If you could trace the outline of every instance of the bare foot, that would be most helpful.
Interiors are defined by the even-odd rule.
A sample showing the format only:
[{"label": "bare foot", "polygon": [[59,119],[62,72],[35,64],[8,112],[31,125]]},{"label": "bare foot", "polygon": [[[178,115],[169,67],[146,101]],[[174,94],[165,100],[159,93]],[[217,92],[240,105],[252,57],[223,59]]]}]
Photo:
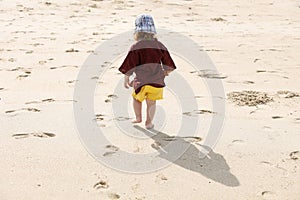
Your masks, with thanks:
[{"label": "bare foot", "polygon": [[143,121],[140,119],[136,119],[131,121],[133,122],[131,123],[139,123]]},{"label": "bare foot", "polygon": [[151,122],[149,123],[146,122],[145,125],[146,129],[150,129],[154,128],[154,126]]}]

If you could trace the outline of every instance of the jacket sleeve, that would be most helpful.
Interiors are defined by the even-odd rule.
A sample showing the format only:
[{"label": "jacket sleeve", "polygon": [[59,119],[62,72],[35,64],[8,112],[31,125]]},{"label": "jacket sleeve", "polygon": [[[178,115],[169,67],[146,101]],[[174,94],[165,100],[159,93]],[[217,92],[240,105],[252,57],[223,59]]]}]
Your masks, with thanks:
[{"label": "jacket sleeve", "polygon": [[162,44],[160,44],[164,47],[162,47],[162,51],[163,55],[161,60],[163,67],[163,69],[167,71],[171,71],[175,69],[176,69],[175,63],[174,62],[170,55],[170,54],[166,47]]},{"label": "jacket sleeve", "polygon": [[139,65],[139,59],[138,52],[132,48],[131,48],[122,64],[119,69],[120,72],[126,75],[131,76],[135,69],[135,67]]}]

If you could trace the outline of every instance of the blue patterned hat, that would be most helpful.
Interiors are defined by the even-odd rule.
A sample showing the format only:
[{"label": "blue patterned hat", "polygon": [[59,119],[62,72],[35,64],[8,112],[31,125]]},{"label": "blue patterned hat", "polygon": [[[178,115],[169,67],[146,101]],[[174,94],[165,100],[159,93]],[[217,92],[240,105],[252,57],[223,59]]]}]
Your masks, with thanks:
[{"label": "blue patterned hat", "polygon": [[154,21],[151,15],[144,14],[140,14],[142,15],[137,16],[135,23],[135,32],[144,32],[156,34],[156,30],[155,28]]}]

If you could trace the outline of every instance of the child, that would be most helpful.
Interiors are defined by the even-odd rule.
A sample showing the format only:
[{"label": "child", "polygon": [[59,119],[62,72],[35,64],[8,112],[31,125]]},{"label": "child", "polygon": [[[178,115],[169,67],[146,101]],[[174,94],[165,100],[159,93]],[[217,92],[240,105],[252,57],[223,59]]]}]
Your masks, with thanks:
[{"label": "child", "polygon": [[[142,122],[142,101],[146,98],[147,110],[147,115],[145,125],[146,129],[152,129],[154,126],[152,122],[155,113],[156,105],[156,100],[163,99],[163,87],[165,86],[164,79],[168,74],[176,68],[176,67],[166,47],[156,39],[156,31],[153,19],[150,15],[143,14],[136,17],[135,26],[134,38],[137,42],[132,45],[123,63],[119,69],[125,76],[124,83],[125,88],[133,87],[134,89],[132,94],[133,98],[133,106],[136,118],[132,123],[138,123]],[[129,83],[129,77],[135,72],[135,77],[133,81]]]}]

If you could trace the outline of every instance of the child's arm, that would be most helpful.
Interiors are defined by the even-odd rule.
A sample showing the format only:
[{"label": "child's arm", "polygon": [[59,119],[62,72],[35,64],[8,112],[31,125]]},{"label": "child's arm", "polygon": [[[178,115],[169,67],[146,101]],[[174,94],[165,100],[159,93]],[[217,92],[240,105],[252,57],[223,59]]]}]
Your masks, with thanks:
[{"label": "child's arm", "polygon": [[128,89],[130,87],[129,80],[129,76],[125,75],[124,78],[124,87]]},{"label": "child's arm", "polygon": [[166,48],[166,47],[163,46],[164,51],[163,49],[162,53],[163,51],[163,56],[161,60],[162,66],[164,71],[164,75],[167,76],[174,70],[176,69],[176,68],[175,64],[168,51]]}]

